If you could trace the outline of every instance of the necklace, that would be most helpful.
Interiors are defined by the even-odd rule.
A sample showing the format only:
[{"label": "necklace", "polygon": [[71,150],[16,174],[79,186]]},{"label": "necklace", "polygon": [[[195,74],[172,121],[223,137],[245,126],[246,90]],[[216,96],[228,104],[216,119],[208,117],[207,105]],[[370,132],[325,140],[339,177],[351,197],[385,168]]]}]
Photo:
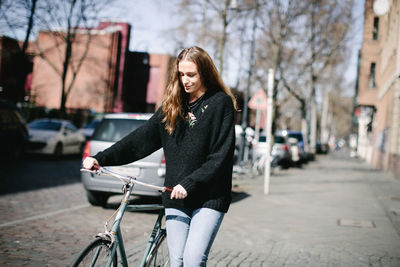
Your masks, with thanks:
[{"label": "necklace", "polygon": [[189,111],[191,111],[197,107],[201,102],[201,101],[205,94],[204,94],[201,96],[193,102],[189,103],[187,100],[187,107]]}]

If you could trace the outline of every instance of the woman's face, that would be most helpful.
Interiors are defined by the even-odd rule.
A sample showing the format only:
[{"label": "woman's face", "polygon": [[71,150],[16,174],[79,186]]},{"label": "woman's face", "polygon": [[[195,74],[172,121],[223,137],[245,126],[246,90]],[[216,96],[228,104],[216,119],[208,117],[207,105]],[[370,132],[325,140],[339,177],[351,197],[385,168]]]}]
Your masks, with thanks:
[{"label": "woman's face", "polygon": [[191,61],[187,60],[183,60],[178,63],[178,70],[180,81],[184,88],[185,92],[189,94],[189,102],[191,102],[195,100],[205,93],[206,89],[201,80],[201,78],[199,72],[198,72],[196,64]]}]

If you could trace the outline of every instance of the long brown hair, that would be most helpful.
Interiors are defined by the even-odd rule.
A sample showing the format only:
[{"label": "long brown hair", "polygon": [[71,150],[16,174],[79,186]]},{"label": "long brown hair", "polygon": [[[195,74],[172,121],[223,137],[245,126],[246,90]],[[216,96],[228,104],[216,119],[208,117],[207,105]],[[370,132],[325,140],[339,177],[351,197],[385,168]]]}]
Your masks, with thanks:
[{"label": "long brown hair", "polygon": [[196,65],[203,85],[209,90],[211,89],[224,92],[231,97],[235,109],[237,110],[236,100],[230,90],[225,86],[220,77],[217,69],[208,53],[200,47],[195,46],[186,48],[180,53],[175,61],[171,74],[162,103],[161,107],[164,114],[163,122],[165,122],[165,127],[169,134],[172,134],[175,128],[178,119],[184,117],[182,106],[184,99],[185,92],[179,78],[179,71],[178,66],[181,61],[186,60],[191,61]]}]

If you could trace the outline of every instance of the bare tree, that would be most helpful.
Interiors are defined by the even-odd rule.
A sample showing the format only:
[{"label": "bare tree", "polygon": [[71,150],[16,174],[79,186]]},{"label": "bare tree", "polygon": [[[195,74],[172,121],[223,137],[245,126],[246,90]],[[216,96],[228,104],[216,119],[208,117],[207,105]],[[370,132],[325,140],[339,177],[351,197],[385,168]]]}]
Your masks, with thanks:
[{"label": "bare tree", "polygon": [[297,100],[301,103],[302,116],[305,120],[305,100],[304,96],[293,88],[289,86],[285,78],[287,74],[287,68],[291,65],[290,63],[298,48],[294,42],[297,37],[297,28],[307,9],[308,5],[302,1],[290,1],[284,2],[277,0],[272,1],[264,1],[260,19],[262,23],[262,37],[261,35],[258,56],[258,68],[260,69],[258,77],[262,84],[267,84],[266,80],[268,68],[274,69],[274,78],[273,99],[274,107],[273,132],[276,129],[280,115],[280,111],[277,104],[278,95],[279,91],[278,88],[283,87],[289,90]]},{"label": "bare tree", "polygon": [[[41,57],[56,72],[60,79],[61,91],[60,111],[61,116],[65,116],[66,106],[66,102],[75,82],[82,65],[87,56],[91,41],[91,36],[90,29],[98,22],[100,10],[110,3],[106,1],[90,0],[67,0],[59,1],[41,0],[46,2],[48,9],[38,18],[39,26],[44,31],[52,36],[53,42],[53,47],[49,47],[43,48],[37,39],[36,44],[37,56]],[[52,52],[52,57],[48,57],[50,50],[58,51],[56,58]],[[78,47],[83,48],[80,52],[76,51]],[[59,59],[63,62],[61,66],[58,65]]]},{"label": "bare tree", "polygon": [[[211,47],[217,58],[221,71],[226,61],[236,58],[240,65],[236,79],[236,86],[244,88],[243,81],[248,80],[243,71],[243,62],[249,62],[251,46],[252,21],[257,20],[257,46],[253,74],[251,81],[251,89],[258,85],[265,88],[268,68],[273,68],[275,73],[274,94],[274,103],[276,110],[274,117],[274,130],[278,124],[284,110],[280,110],[279,99],[287,101],[290,95],[298,101],[302,120],[301,129],[306,139],[309,135],[308,129],[311,125],[311,152],[314,152],[317,133],[317,99],[323,92],[329,90],[334,91],[338,89],[328,86],[332,77],[330,69],[341,68],[341,63],[346,61],[345,54],[347,50],[349,31],[352,21],[351,13],[353,5],[353,0],[306,0],[271,1],[263,0],[232,1],[224,0],[208,0],[206,1],[178,1],[185,10],[187,15],[185,25],[181,25],[181,29],[199,29],[194,36],[182,35],[187,39],[182,39],[181,43],[190,42],[200,42]],[[230,57],[223,59],[227,43]],[[253,13],[254,3],[258,3],[257,14]],[[237,10],[232,9],[232,2],[237,2]],[[313,121],[307,121],[311,117]]]},{"label": "bare tree", "polygon": [[[326,87],[327,81],[325,77],[329,68],[336,69],[344,58],[340,56],[346,52],[347,39],[351,20],[352,1],[337,1],[333,0],[317,1],[278,1],[268,1],[266,7],[264,39],[269,49],[259,51],[260,56],[258,57],[262,64],[275,68],[276,72],[275,79],[274,98],[276,102],[279,93],[285,98],[283,90],[279,92],[279,88],[283,88],[299,101],[302,120],[302,131],[306,139],[308,134],[307,112],[311,109],[312,121],[310,122],[311,128],[311,152],[315,151],[317,116],[317,104],[316,100],[317,90],[321,91]],[[279,109],[275,117],[275,124],[279,118]]]},{"label": "bare tree", "polygon": [[311,115],[310,151],[310,152],[315,153],[317,134],[317,112],[316,93],[318,86],[319,79],[323,78],[324,73],[329,66],[334,66],[339,64],[338,58],[340,58],[340,54],[345,50],[346,38],[349,31],[352,19],[351,13],[353,4],[353,0],[341,1],[322,1],[312,0],[310,14],[309,26],[310,32],[309,46],[310,50],[310,59],[308,63],[310,70],[310,93]]},{"label": "bare tree", "polygon": [[[60,0],[56,1],[48,0],[5,0],[0,2],[0,30],[15,39],[20,39],[23,35],[23,42],[21,48],[22,53],[25,55],[31,36],[37,36],[39,31],[51,35],[53,40],[53,47],[44,47],[36,40],[33,47],[36,51],[36,55],[43,59],[55,72],[60,78],[61,91],[60,112],[64,116],[66,102],[83,63],[86,59],[91,40],[91,36],[90,29],[99,21],[101,12],[106,7],[112,5],[113,1],[101,0]],[[56,63],[62,61],[62,66]]]},{"label": "bare tree", "polygon": [[30,5],[27,6],[27,9],[30,11],[28,16],[28,20],[26,32],[22,48],[22,53],[25,54],[29,43],[29,39],[34,25],[34,19],[36,10],[36,6],[37,0],[32,0],[31,2],[30,0]]},{"label": "bare tree", "polygon": [[[207,49],[217,59],[217,63],[220,74],[223,75],[227,56],[226,48],[228,43],[234,41],[235,37],[239,36],[238,32],[242,32],[244,18],[248,18],[251,10],[255,8],[255,0],[244,0],[240,1],[230,0],[204,0],[206,1],[197,0],[191,1],[179,0],[177,1],[179,8],[177,11],[183,18],[183,23],[174,29],[172,29],[179,37],[177,41],[180,47],[189,45],[194,43]],[[201,29],[198,31],[193,31],[193,29]],[[243,42],[243,39],[238,40]]]},{"label": "bare tree", "polygon": [[10,33],[12,38],[18,39],[17,35],[17,31],[24,31],[25,33],[24,41],[22,45],[21,50],[22,54],[25,54],[29,43],[29,39],[32,33],[34,25],[37,4],[37,0],[15,0],[13,1],[7,0],[0,3],[0,30],[5,33]]},{"label": "bare tree", "polygon": [[10,89],[10,84],[8,84],[9,90],[13,92],[12,94],[18,96],[13,100],[18,101],[22,101],[25,94],[24,89],[26,76],[31,70],[30,57],[27,53],[28,43],[34,27],[35,16],[37,8],[37,0],[7,0],[3,1],[0,1],[0,34],[17,40],[19,36],[23,37],[23,42],[20,42],[20,47],[12,52],[13,61],[17,67],[13,69],[11,77],[14,77],[16,82]]}]

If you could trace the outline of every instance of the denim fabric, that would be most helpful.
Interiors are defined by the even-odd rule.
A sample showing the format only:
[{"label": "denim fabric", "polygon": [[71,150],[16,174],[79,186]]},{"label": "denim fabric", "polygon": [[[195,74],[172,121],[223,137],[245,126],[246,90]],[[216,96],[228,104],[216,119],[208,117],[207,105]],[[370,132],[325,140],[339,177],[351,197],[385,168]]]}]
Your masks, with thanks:
[{"label": "denim fabric", "polygon": [[224,213],[209,208],[189,209],[178,209],[169,208],[165,209],[166,219],[167,237],[171,264],[170,267],[189,267],[206,266],[207,259],[213,242],[224,217]]}]

